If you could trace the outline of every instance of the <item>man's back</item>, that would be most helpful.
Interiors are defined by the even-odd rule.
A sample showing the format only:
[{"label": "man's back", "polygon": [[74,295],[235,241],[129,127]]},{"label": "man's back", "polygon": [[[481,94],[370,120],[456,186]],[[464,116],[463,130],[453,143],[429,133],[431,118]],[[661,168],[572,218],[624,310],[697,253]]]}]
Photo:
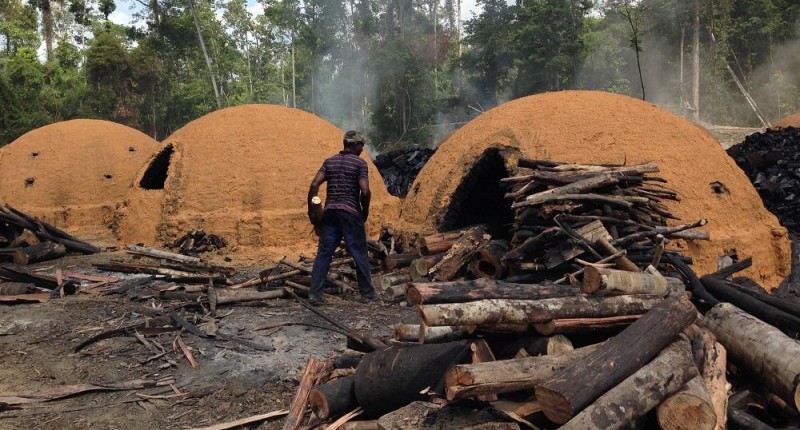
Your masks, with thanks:
[{"label": "man's back", "polygon": [[359,180],[368,178],[368,170],[366,162],[357,155],[343,151],[325,160],[320,170],[325,177],[327,188],[326,209],[342,209],[357,215],[361,215],[361,206],[359,202],[360,189]]}]

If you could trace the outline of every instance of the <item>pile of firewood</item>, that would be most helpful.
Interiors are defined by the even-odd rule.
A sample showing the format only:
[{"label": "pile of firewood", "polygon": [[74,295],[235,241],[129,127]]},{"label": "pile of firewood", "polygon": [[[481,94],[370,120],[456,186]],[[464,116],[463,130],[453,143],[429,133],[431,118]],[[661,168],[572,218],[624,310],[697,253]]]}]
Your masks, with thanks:
[{"label": "pile of firewood", "polygon": [[390,194],[401,197],[405,197],[417,175],[431,157],[435,151],[428,148],[403,148],[378,155],[374,161],[374,163],[381,174]]},{"label": "pile of firewood", "polygon": [[97,253],[101,249],[82,241],[46,222],[26,214],[8,205],[4,205],[0,210],[0,260],[12,261],[16,264],[25,265],[60,258],[70,252],[88,254]]},{"label": "pile of firewood", "polygon": [[796,234],[800,233],[800,224],[797,217],[800,212],[800,194],[797,190],[800,184],[800,128],[787,127],[775,130],[769,129],[762,133],[755,133],[746,137],[745,141],[728,149],[727,152],[747,175],[761,197],[767,209],[776,215],[781,223],[791,231]]},{"label": "pile of firewood", "polygon": [[[534,171],[505,181],[511,185],[517,217],[510,245],[495,244],[490,258],[478,256],[493,242],[482,226],[422,237],[413,252],[386,255],[385,267],[393,271],[378,278],[389,296],[400,296],[419,310],[420,324],[396,324],[389,348],[375,347],[347,371],[339,367],[340,358],[324,364],[310,362],[285,428],[297,428],[308,402],[318,421],[340,417],[338,423],[361,417],[348,428],[391,428],[394,409],[419,408],[415,401],[426,400],[431,408],[451,408],[466,400],[480,401],[495,412],[525,426],[544,429],[631,428],[691,429],[774,428],[800,424],[800,349],[794,339],[800,330],[800,305],[771,297],[743,278],[730,277],[752,263],[748,258],[698,279],[682,255],[663,250],[668,239],[707,239],[706,234],[689,231],[705,222],[667,228],[665,219],[674,218],[659,200],[677,196],[645,173],[657,172],[657,166],[570,166],[524,160]],[[492,428],[519,428],[516,423],[489,418]]]}]

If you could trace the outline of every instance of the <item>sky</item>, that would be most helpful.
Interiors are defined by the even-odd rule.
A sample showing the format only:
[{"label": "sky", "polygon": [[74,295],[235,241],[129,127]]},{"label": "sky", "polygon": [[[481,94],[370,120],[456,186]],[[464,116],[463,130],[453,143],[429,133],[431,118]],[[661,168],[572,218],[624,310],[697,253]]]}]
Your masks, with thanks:
[{"label": "sky", "polygon": [[[113,22],[122,25],[129,25],[132,21],[132,15],[137,11],[141,9],[141,4],[131,0],[116,0],[116,10],[108,18]],[[462,0],[462,22],[472,18],[473,14],[477,14],[479,11],[475,0]],[[248,10],[255,15],[259,15],[263,13],[263,9],[262,5],[254,0],[248,0]]]}]

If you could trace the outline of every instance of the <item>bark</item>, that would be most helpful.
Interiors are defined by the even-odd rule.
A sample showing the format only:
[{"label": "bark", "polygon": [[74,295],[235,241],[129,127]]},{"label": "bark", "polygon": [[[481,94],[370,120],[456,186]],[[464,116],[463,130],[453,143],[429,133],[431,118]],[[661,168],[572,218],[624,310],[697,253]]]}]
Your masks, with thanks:
[{"label": "bark", "polygon": [[[266,300],[286,297],[286,293],[283,289],[266,291],[243,290],[214,289],[215,301],[215,305],[221,305],[253,301]],[[209,298],[212,296],[209,293]]]},{"label": "bark", "polygon": [[386,257],[385,261],[386,269],[389,271],[393,271],[397,269],[407,267],[411,264],[413,260],[419,258],[419,255],[415,253],[404,253],[400,254],[390,254]]},{"label": "bark", "polygon": [[800,389],[798,385],[800,378],[800,363],[797,359],[800,355],[800,345],[794,340],[775,328],[729,303],[720,303],[711,309],[700,323],[712,332],[729,353],[759,378],[764,385],[796,410],[800,407]]},{"label": "bark", "polygon": [[705,329],[700,329],[700,339],[702,343],[702,355],[701,360],[697,360],[700,364],[700,371],[705,387],[709,394],[714,414],[716,418],[716,424],[713,428],[716,430],[722,430],[726,429],[728,401],[728,384],[726,376],[727,356],[727,350],[719,343],[711,332]]},{"label": "bark", "polygon": [[375,284],[379,287],[381,291],[386,291],[391,287],[397,285],[402,285],[406,283],[411,281],[411,276],[407,273],[402,272],[400,273],[390,273],[382,275]]},{"label": "bark", "polygon": [[197,257],[193,257],[162,250],[143,246],[131,245],[126,246],[126,252],[131,254],[148,256],[149,257],[160,259],[165,259],[192,264],[201,264],[202,260]]},{"label": "bark", "polygon": [[312,389],[309,395],[309,403],[313,412],[321,419],[325,419],[341,415],[354,409],[358,406],[355,396],[355,389],[354,387],[355,375],[345,377],[336,379]]},{"label": "bark", "polygon": [[195,8],[193,0],[187,0],[196,29],[199,44],[207,67],[215,97],[216,104],[218,109],[222,107],[221,105],[220,96],[212,64],[206,48],[199,21]]},{"label": "bark", "polygon": [[40,243],[39,239],[34,233],[27,229],[23,229],[23,232],[16,238],[8,244],[7,248],[14,248],[31,246]]},{"label": "bark", "polygon": [[488,279],[479,279],[471,281],[433,282],[414,282],[407,284],[406,295],[410,303],[416,305],[442,303],[456,303],[487,299],[514,299],[531,300],[562,297],[574,297],[580,292],[577,288],[570,286],[563,286],[528,284],[518,284]]},{"label": "bark", "polygon": [[15,295],[32,294],[38,291],[35,287],[35,285],[30,283],[8,282],[0,282],[0,295],[6,295],[11,296]]},{"label": "bark", "polygon": [[454,325],[474,325],[543,323],[553,319],[574,318],[594,318],[614,316],[642,314],[655,306],[662,300],[658,297],[647,295],[631,296],[601,297],[584,296],[537,300],[505,300],[501,299],[483,300],[468,303],[429,305],[417,306],[423,323],[429,326]]},{"label": "bark", "polygon": [[411,346],[391,346],[366,355],[357,368],[355,376],[355,390],[358,403],[368,416],[377,416],[397,409],[413,401],[426,399],[426,395],[420,393],[426,388],[439,389],[445,372],[454,364],[468,360],[470,352],[469,341],[449,342],[451,343]]},{"label": "bark", "polygon": [[546,202],[550,197],[576,194],[581,194],[604,187],[615,185],[618,183],[618,179],[610,174],[600,174],[582,180],[527,196],[525,200],[527,206],[540,204]]},{"label": "bark", "polygon": [[455,242],[465,233],[476,228],[485,231],[487,227],[484,224],[463,229],[445,232],[436,233],[431,235],[425,236],[420,240],[420,247],[424,255],[429,255],[443,253],[450,249]]},{"label": "bark", "polygon": [[698,312],[685,296],[675,298],[667,298],[649,311],[645,315],[608,341],[600,348],[580,363],[569,366],[548,380],[536,385],[536,394],[548,419],[559,424],[565,423],[590,404],[603,393],[621,382],[639,369],[673,341],[682,330],[694,321]]},{"label": "bark", "polygon": [[679,291],[684,289],[683,281],[679,279],[646,273],[625,271],[587,266],[584,273],[581,291],[586,294],[611,295],[624,294],[650,294],[664,296],[671,290]]},{"label": "bark", "polygon": [[612,430],[621,429],[636,418],[642,416],[655,407],[667,396],[677,390],[685,383],[698,375],[688,340],[682,339],[666,347],[657,357],[597,399],[594,403],[584,409],[559,429],[564,430],[605,429]]},{"label": "bark", "polygon": [[616,316],[599,318],[554,319],[545,323],[533,324],[536,331],[542,335],[561,334],[587,334],[601,330],[620,327],[629,325],[640,318],[643,315],[627,315],[625,316]]},{"label": "bark", "polygon": [[473,364],[464,364],[453,366],[446,374],[446,392],[448,400],[455,400],[489,394],[505,393],[532,389],[536,384],[549,378],[570,364],[578,363],[598,348],[598,345],[592,345],[559,355],[547,355]]},{"label": "bark", "polygon": [[[638,266],[629,259],[623,254],[613,260],[616,265],[622,270],[632,272],[639,272],[641,271]],[[611,255],[618,254],[619,250],[609,243],[609,241],[602,237],[597,239],[598,240],[594,243]]]}]

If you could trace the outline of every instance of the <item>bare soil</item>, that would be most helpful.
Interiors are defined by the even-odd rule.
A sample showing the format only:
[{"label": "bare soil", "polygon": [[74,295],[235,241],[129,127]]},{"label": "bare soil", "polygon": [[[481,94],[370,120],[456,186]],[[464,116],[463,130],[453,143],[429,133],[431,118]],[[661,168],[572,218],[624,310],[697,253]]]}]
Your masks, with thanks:
[{"label": "bare soil", "polygon": [[[118,336],[93,343],[78,353],[72,352],[78,344],[100,332],[144,321],[147,312],[165,304],[154,300],[143,303],[119,296],[97,296],[79,294],[41,304],[0,305],[0,396],[83,383],[112,383],[140,379],[175,378],[175,388],[186,395],[177,396],[169,386],[126,391],[81,394],[70,398],[34,404],[28,409],[0,412],[0,429],[79,429],[94,428],[139,430],[161,428],[189,428],[209,425],[288,408],[308,357],[329,358],[347,351],[345,336],[328,330],[311,326],[293,325],[265,328],[287,322],[329,326],[326,322],[291,299],[277,299],[247,306],[242,304],[219,309],[215,324],[221,333],[258,345],[260,349],[224,339],[204,339],[183,331],[181,337],[199,364],[193,369],[180,349],[172,350],[177,331],[147,336],[170,351],[165,357],[144,362],[155,355],[132,336]],[[327,304],[319,309],[335,319],[365,334],[389,336],[392,324],[417,321],[416,313],[409,306],[360,304],[351,297],[330,296]],[[43,273],[53,274],[57,265],[67,270],[89,274],[109,274],[92,270],[90,262],[121,258],[121,252],[107,252],[91,256],[73,256],[54,262],[38,264]],[[283,420],[278,419],[249,428],[279,429]],[[257,273],[257,268],[241,268],[236,277],[246,278]],[[195,322],[203,329],[202,315],[197,313]]]}]

